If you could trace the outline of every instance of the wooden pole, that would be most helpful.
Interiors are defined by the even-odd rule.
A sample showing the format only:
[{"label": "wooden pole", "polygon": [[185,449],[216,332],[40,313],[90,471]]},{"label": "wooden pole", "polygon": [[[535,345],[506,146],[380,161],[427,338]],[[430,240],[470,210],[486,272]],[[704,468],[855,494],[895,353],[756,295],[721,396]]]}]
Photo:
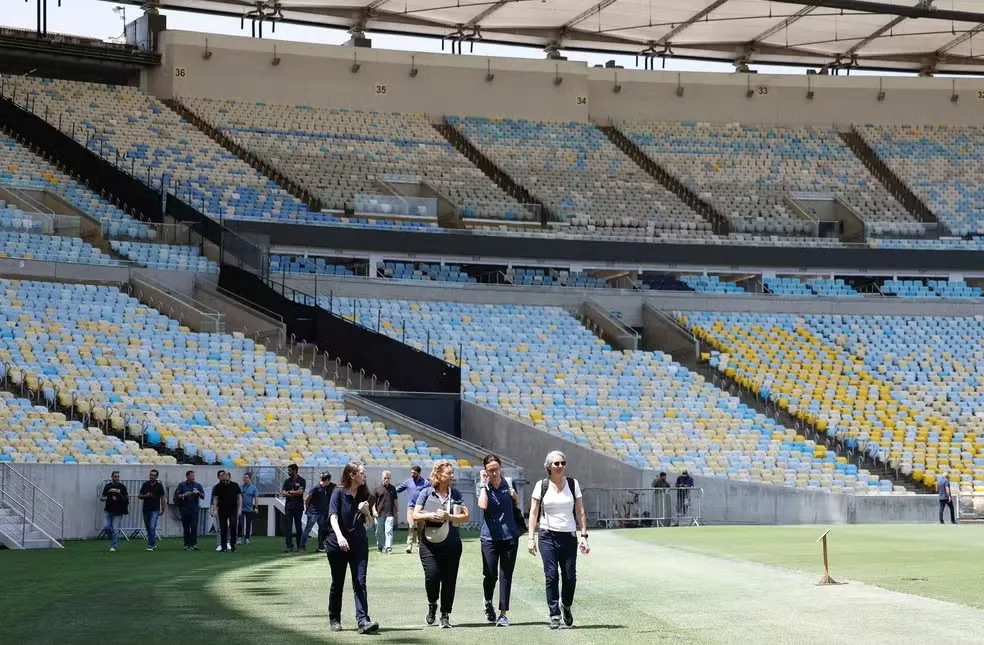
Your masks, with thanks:
[{"label": "wooden pole", "polygon": [[834,585],[841,584],[836,581],[830,576],[829,571],[828,544],[827,537],[830,531],[829,528],[816,542],[822,542],[822,544],[824,575],[816,585]]}]

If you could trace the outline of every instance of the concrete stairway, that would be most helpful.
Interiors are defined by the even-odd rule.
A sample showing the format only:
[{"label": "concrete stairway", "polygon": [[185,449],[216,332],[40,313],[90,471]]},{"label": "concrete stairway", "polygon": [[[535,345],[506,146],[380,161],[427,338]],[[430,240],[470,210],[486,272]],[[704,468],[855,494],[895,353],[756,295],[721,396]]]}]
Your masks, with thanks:
[{"label": "concrete stairway", "polygon": [[825,446],[839,455],[847,458],[848,462],[866,470],[882,479],[890,480],[894,485],[903,487],[910,491],[925,492],[924,488],[910,478],[899,474],[887,464],[873,460],[861,451],[849,451],[843,442],[821,433],[808,424],[790,415],[784,410],[760,398],[752,391],[742,388],[738,382],[715,370],[708,364],[700,360],[698,352],[694,348],[700,341],[687,330],[677,323],[669,312],[656,312],[662,324],[657,325],[647,324],[649,328],[658,327],[658,331],[645,334],[644,345],[647,350],[660,350],[672,356],[674,360],[686,368],[703,376],[705,380],[739,398],[742,403],[788,428],[792,428],[807,438]]},{"label": "concrete stairway", "polygon": [[598,126],[599,130],[605,134],[613,144],[628,156],[639,166],[668,190],[676,195],[686,204],[712,224],[714,233],[720,235],[727,235],[729,231],[729,224],[727,218],[714,207],[702,199],[694,192],[652,159],[619,130],[614,126]]},{"label": "concrete stairway", "polygon": [[39,489],[33,483],[9,464],[3,462],[0,466],[0,544],[10,549],[62,548],[61,540],[63,533],[63,508],[56,501]]},{"label": "concrete stairway", "polygon": [[0,544],[10,549],[27,549],[60,548],[61,545],[41,531],[25,518],[23,514],[11,506],[6,506],[4,502],[0,502]]},{"label": "concrete stairway", "polygon": [[864,140],[854,127],[850,130],[839,135],[866,167],[899,202],[919,221],[931,224],[938,225],[938,220],[922,199],[917,196],[888,166],[871,148]]},{"label": "concrete stairway", "polygon": [[534,204],[538,206],[542,224],[545,224],[552,219],[546,206],[524,187],[494,163],[452,125],[446,122],[432,125],[450,144],[481,170],[501,188],[514,199],[523,204]]}]

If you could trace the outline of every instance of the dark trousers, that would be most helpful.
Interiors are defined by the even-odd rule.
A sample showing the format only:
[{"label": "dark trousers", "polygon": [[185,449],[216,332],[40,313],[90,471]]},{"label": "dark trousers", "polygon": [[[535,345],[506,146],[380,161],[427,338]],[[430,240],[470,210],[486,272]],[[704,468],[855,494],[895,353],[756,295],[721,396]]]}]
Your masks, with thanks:
[{"label": "dark trousers", "polygon": [[430,543],[426,538],[421,538],[419,545],[419,553],[425,579],[425,589],[429,604],[434,605],[440,600],[440,613],[444,615],[452,612],[459,566],[462,550],[461,540],[437,544]]},{"label": "dark trousers", "polygon": [[239,518],[239,535],[248,540],[252,535],[253,522],[256,515],[255,511],[251,512],[243,512]]},{"label": "dark trousers", "polygon": [[199,518],[199,511],[197,508],[192,511],[181,511],[181,518],[183,530],[184,546],[189,547],[197,546],[198,539],[197,535]]},{"label": "dark trousers", "polygon": [[292,525],[297,538],[297,548],[301,548],[302,528],[302,521],[303,509],[295,509],[287,508],[284,513],[283,526],[283,532],[285,537],[287,549],[292,547]]},{"label": "dark trousers", "polygon": [[217,518],[219,522],[219,526],[221,545],[222,549],[226,551],[226,545],[231,545],[232,550],[235,550],[237,537],[238,521],[238,514],[235,510],[226,512],[228,511],[219,510],[217,514]]},{"label": "dark trousers", "polygon": [[366,584],[368,557],[368,541],[361,544],[350,543],[350,550],[346,552],[336,548],[329,548],[327,554],[331,572],[331,581],[329,593],[329,620],[341,622],[342,597],[347,569],[351,575],[355,607],[355,614],[357,625],[361,625],[369,621]]},{"label": "dark trousers", "polygon": [[[572,606],[576,585],[576,561],[578,549],[577,539],[573,533],[566,533],[550,531],[541,531],[539,539],[539,549],[542,559],[545,577],[546,595],[550,617],[561,616],[560,603],[567,607]],[[563,582],[558,591],[559,581]]]},{"label": "dark trousers", "polygon": [[949,510],[951,522],[955,524],[955,513],[953,504],[952,499],[939,499],[939,521],[942,525],[944,522],[944,509],[949,506]]},{"label": "dark trousers", "polygon": [[513,572],[515,567],[518,550],[518,538],[509,540],[482,540],[481,545],[483,564],[483,581],[484,597],[486,601],[491,602],[497,579],[499,583],[499,610],[508,612]]}]

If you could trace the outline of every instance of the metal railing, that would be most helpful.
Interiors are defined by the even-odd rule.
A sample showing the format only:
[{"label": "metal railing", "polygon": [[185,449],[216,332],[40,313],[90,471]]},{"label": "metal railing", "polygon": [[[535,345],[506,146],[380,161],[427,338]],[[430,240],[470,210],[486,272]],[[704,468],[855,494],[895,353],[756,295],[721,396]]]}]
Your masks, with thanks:
[{"label": "metal railing", "polygon": [[688,487],[683,488],[671,487],[667,488],[614,489],[600,488],[586,488],[583,492],[586,516],[590,526],[605,528],[662,527],[673,526],[700,526],[703,489]]},{"label": "metal railing", "polygon": [[162,313],[166,313],[169,317],[178,319],[182,324],[187,324],[186,320],[190,317],[197,317],[198,321],[193,321],[198,327],[197,331],[211,333],[223,333],[225,329],[225,315],[196,300],[146,276],[138,276],[130,279],[139,297],[147,298],[144,302]]},{"label": "metal railing", "polygon": [[[18,472],[8,464],[0,464],[0,506],[10,508],[23,517],[24,521],[20,526],[19,546],[24,547],[28,534],[36,531],[41,533],[56,543],[59,547],[63,547],[64,525],[64,507],[38,488],[36,484]],[[18,536],[8,536],[16,541]]]},{"label": "metal railing", "polygon": [[624,349],[634,350],[639,348],[640,337],[637,332],[623,321],[613,316],[609,310],[595,302],[588,300],[583,303],[581,312],[586,320],[591,322],[608,342],[618,349]]}]

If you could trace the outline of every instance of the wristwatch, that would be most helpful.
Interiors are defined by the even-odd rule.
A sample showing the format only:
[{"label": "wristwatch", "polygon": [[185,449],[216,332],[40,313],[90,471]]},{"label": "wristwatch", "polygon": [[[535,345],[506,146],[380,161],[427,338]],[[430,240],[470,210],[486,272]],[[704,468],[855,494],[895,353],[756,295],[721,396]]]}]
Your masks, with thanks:
[{"label": "wristwatch", "polygon": [[588,537],[588,533],[586,532],[582,532],[581,535],[581,537],[587,539]]}]

